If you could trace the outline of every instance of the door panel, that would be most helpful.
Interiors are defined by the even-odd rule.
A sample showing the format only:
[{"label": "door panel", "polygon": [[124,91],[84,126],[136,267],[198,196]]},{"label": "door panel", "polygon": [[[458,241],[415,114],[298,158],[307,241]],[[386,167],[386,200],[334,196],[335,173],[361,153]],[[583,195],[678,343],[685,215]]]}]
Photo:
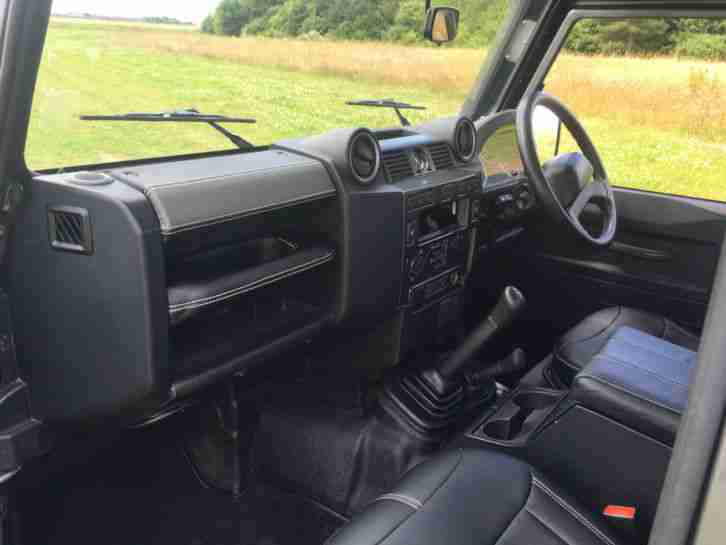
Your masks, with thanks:
[{"label": "door panel", "polygon": [[614,305],[626,305],[662,314],[694,329],[700,329],[703,322],[726,223],[726,204],[623,189],[615,189],[619,223],[615,245],[605,249],[592,247],[571,237],[545,217],[529,233],[528,242],[517,249],[511,273],[530,295],[531,308],[539,320],[548,320],[556,330],[562,331],[597,309]]}]

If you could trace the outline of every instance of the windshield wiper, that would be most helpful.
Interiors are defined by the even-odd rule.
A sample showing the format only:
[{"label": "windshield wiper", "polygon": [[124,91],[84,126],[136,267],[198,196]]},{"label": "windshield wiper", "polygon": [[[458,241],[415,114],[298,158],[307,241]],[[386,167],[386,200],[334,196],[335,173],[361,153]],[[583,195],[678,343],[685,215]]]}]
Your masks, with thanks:
[{"label": "windshield wiper", "polygon": [[413,110],[426,110],[426,107],[414,105],[397,101],[393,99],[375,99],[373,100],[363,100],[347,101],[346,105],[356,106],[375,107],[390,108],[394,110],[397,115],[399,120],[403,126],[410,126],[411,124],[407,118],[402,114],[400,110],[408,109]]},{"label": "windshield wiper", "polygon": [[149,113],[131,113],[116,115],[81,115],[80,119],[84,121],[123,121],[146,122],[189,122],[206,123],[222,134],[241,149],[248,149],[255,148],[253,144],[238,135],[233,133],[223,127],[218,123],[239,123],[254,124],[257,120],[250,118],[241,118],[229,117],[221,115],[211,115],[203,114],[194,109],[187,109],[169,112]]}]

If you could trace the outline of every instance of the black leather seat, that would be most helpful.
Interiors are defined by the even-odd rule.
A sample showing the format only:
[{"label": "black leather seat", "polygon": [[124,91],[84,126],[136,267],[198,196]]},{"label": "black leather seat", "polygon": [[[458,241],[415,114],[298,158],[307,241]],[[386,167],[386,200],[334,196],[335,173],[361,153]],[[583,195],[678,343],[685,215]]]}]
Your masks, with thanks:
[{"label": "black leather seat", "polygon": [[529,465],[502,454],[483,450],[458,450],[447,452],[414,468],[393,491],[380,497],[328,540],[327,545],[587,545],[617,545],[618,541],[607,529],[535,472]]},{"label": "black leather seat", "polygon": [[696,352],[699,342],[699,337],[666,318],[647,312],[624,307],[612,307],[597,312],[591,315],[570,330],[558,340],[554,347],[550,378],[560,386],[569,387],[577,373],[589,364],[596,354],[600,352],[611,337],[620,328],[626,326]]}]

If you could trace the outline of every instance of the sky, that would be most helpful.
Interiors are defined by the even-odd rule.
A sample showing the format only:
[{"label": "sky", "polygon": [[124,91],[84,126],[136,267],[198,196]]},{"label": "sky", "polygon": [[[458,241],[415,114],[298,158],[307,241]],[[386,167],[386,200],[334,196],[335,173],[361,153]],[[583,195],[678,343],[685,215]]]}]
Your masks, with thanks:
[{"label": "sky", "polygon": [[201,20],[216,7],[220,0],[72,0],[54,0],[52,9],[53,13],[90,13],[98,15],[115,16],[138,18],[146,16],[166,16],[197,23]]}]

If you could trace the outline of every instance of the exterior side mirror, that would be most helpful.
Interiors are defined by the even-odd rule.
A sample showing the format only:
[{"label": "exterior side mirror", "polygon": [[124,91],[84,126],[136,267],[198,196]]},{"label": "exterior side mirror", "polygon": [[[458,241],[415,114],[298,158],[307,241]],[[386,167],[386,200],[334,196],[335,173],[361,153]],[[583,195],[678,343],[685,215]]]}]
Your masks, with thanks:
[{"label": "exterior side mirror", "polygon": [[458,32],[459,19],[460,13],[458,9],[450,7],[432,7],[427,10],[424,31],[424,38],[439,45],[453,41],[456,37]]}]

